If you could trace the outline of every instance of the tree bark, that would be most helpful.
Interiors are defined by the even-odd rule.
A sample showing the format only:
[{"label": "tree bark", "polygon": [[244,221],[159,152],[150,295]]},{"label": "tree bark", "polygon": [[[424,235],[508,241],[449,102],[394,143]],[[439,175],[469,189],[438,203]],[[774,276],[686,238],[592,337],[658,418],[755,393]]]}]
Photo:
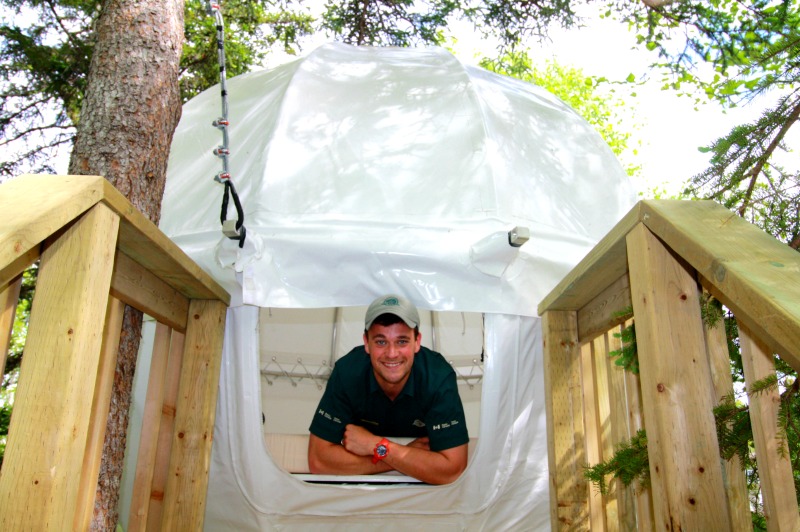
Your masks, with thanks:
[{"label": "tree bark", "polygon": [[[70,160],[69,174],[103,175],[153,222],[158,224],[170,144],[181,113],[181,106],[178,81],[180,56],[183,42],[184,0],[165,0],[157,2],[145,2],[129,0],[105,0],[96,27],[96,41],[74,147]],[[128,307],[125,314],[104,447],[92,526],[92,530],[113,530],[118,521],[117,508],[125,447],[132,383],[141,332],[142,313]]]}]

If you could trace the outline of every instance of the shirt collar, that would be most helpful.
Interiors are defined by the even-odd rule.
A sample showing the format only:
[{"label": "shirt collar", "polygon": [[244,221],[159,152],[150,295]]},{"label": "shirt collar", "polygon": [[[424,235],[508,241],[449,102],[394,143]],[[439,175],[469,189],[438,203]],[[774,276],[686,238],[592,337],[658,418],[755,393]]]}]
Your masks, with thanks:
[{"label": "shirt collar", "polygon": [[[406,395],[413,397],[415,394],[415,375],[416,359],[415,363],[412,367],[409,377],[397,398]],[[374,371],[370,365],[369,378],[369,390],[371,394],[379,392],[385,395],[383,391],[378,384],[374,374]]]}]

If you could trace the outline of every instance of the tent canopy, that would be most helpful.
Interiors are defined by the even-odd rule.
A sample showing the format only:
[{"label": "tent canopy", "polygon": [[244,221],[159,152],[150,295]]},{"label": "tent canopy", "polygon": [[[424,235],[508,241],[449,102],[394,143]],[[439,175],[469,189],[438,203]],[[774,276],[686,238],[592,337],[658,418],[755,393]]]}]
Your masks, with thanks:
[{"label": "tent canopy", "polygon": [[[187,103],[173,142],[160,227],[229,289],[237,301],[265,307],[324,307],[364,305],[383,292],[402,292],[423,308],[535,315],[536,304],[633,203],[634,195],[627,176],[601,137],[569,107],[543,89],[462,64],[444,49],[359,48],[329,43],[304,58],[274,69],[242,75],[228,81],[232,178],[244,205],[248,244],[241,250],[219,232],[221,185],[212,179],[222,166],[212,152],[220,143],[220,133],[211,124],[221,107],[218,87],[207,91]],[[530,229],[530,240],[519,249],[508,246],[507,232],[518,225]]]},{"label": "tent canopy", "polygon": [[[208,90],[186,104],[173,141],[160,227],[234,295],[226,330],[206,517],[206,529],[405,530],[423,523],[441,530],[534,530],[550,528],[540,320],[536,316],[537,304],[634,203],[634,191],[619,163],[597,133],[564,103],[540,88],[462,64],[443,49],[357,48],[336,44],[322,46],[302,59],[268,71],[254,72],[229,80],[231,173],[245,209],[247,240],[243,249],[221,235],[219,209],[222,187],[212,179],[222,166],[212,152],[220,143],[220,132],[211,126],[220,108],[219,89]],[[304,315],[334,315],[343,307],[365,306],[380,293],[403,293],[422,310],[482,313],[483,373],[477,436],[469,466],[460,479],[447,486],[399,486],[384,488],[306,484],[277,467],[265,445],[262,421],[259,357],[268,349],[305,342],[302,353],[317,351],[306,339],[343,338],[346,327],[360,334],[359,317],[349,326],[313,322],[315,332],[292,324],[269,328],[258,315],[276,308],[335,310]],[[526,227],[531,238],[520,247],[509,246],[509,231]],[[306,404],[295,411],[312,415],[319,391],[310,385]],[[442,338],[441,328],[428,336]],[[288,411],[286,400],[276,410]]]}]

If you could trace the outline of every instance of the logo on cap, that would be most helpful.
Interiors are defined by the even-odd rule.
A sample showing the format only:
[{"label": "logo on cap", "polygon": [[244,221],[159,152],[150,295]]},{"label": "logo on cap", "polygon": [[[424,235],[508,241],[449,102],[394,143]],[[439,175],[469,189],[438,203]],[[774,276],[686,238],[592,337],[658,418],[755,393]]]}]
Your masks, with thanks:
[{"label": "logo on cap", "polygon": [[399,306],[400,303],[399,303],[398,299],[393,297],[388,297],[390,298],[387,298],[383,301],[383,305],[390,306]]}]

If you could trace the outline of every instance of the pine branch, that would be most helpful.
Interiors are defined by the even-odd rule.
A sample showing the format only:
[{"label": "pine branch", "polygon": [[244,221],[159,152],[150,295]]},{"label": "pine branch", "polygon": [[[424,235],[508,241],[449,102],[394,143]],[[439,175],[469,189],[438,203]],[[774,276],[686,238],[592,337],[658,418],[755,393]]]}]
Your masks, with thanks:
[{"label": "pine branch", "polygon": [[742,203],[738,211],[739,215],[743,217],[749,205],[756,182],[761,173],[765,164],[779,146],[791,127],[800,117],[800,100],[798,100],[784,122],[776,135],[766,149],[756,161],[756,164],[750,172],[750,181]]}]

